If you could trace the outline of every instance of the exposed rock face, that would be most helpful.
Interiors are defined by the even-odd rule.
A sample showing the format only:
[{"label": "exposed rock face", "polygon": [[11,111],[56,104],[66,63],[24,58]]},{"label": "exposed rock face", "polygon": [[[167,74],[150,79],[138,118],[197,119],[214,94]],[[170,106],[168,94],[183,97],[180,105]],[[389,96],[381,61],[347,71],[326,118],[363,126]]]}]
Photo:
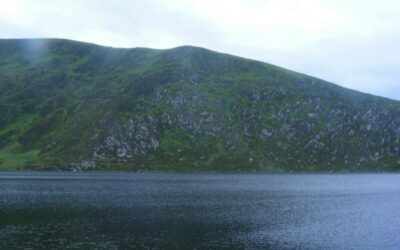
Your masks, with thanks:
[{"label": "exposed rock face", "polygon": [[0,98],[0,167],[11,163],[15,156],[25,157],[30,156],[29,161],[14,162],[18,167],[61,168],[80,170],[105,169],[160,170],[183,169],[187,170],[288,171],[330,171],[334,170],[357,171],[368,171],[400,170],[400,102],[348,90],[327,82],[262,63],[213,52],[201,48],[183,47],[167,50],[129,49],[114,49],[62,40],[45,40],[46,51],[28,53],[24,48],[28,44],[39,40],[0,40],[0,89],[4,93]]},{"label": "exposed rock face", "polygon": [[100,132],[93,137],[96,141],[96,147],[94,151],[94,156],[97,157],[103,158],[115,156],[119,158],[130,157],[137,155],[143,155],[151,151],[158,149],[160,145],[160,137],[159,132],[157,129],[160,122],[158,119],[150,115],[146,117],[140,115],[136,115],[125,123],[118,120],[111,119],[107,122],[102,121],[103,125],[108,128],[103,132]]}]

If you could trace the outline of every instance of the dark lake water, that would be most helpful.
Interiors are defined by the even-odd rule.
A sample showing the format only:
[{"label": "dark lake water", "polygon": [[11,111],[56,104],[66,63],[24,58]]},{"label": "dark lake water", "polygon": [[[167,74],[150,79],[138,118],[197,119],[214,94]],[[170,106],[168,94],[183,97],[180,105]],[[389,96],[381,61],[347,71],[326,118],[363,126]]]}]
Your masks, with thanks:
[{"label": "dark lake water", "polygon": [[146,249],[352,249],[400,249],[400,174],[284,174],[280,175],[254,174],[178,174],[156,173],[37,173],[22,172],[18,173],[0,173],[0,249],[47,249],[125,249],[129,248]]}]

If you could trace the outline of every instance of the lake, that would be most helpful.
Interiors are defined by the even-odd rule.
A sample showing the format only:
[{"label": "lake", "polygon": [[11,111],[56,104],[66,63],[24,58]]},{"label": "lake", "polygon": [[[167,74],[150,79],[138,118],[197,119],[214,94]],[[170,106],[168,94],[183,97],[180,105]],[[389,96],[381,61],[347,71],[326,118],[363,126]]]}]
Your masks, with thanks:
[{"label": "lake", "polygon": [[57,172],[2,172],[0,176],[0,249],[24,248],[39,249],[47,248],[56,249],[124,249],[128,248],[139,249],[328,249],[400,249],[400,174],[213,174],[137,173],[79,173]]}]

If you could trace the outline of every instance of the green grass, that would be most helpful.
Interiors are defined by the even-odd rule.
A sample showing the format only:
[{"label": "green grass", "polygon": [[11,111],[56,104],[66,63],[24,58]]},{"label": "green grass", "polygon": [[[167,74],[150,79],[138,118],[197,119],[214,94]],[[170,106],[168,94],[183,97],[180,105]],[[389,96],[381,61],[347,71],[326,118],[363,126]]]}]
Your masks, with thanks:
[{"label": "green grass", "polygon": [[21,153],[17,152],[15,152],[15,148],[13,147],[8,147],[0,150],[0,170],[14,170],[21,169],[34,166],[34,165],[38,163],[38,156],[40,152],[40,150],[33,150]]}]

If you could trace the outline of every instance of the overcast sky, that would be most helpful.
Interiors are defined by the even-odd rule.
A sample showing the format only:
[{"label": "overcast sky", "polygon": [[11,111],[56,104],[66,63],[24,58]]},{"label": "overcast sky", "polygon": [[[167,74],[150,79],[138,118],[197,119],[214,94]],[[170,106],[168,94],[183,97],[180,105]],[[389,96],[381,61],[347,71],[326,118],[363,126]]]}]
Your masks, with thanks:
[{"label": "overcast sky", "polygon": [[324,79],[352,89],[400,100],[400,0],[253,0],[72,0],[0,0],[0,38],[25,38],[50,37],[65,38],[90,42],[115,47],[133,47],[168,48],[184,45],[193,45],[267,62]]}]

